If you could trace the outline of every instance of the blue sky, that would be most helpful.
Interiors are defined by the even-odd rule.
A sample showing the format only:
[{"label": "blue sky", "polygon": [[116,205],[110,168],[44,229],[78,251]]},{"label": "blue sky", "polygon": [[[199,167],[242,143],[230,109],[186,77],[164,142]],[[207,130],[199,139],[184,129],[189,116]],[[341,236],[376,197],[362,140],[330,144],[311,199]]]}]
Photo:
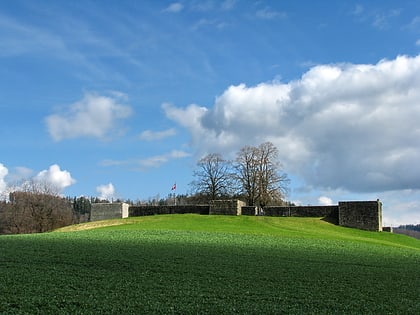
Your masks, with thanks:
[{"label": "blue sky", "polygon": [[207,153],[220,153],[231,159],[242,146],[271,141],[278,147],[285,172],[291,177],[289,200],[302,204],[324,204],[347,200],[382,199],[384,206],[384,224],[389,225],[420,223],[420,68],[420,4],[416,1],[179,1],[17,1],[0,1],[0,109],[1,115],[0,192],[25,178],[35,177],[50,181],[60,187],[64,195],[111,196],[115,198],[145,199],[156,196],[166,197],[177,182],[177,193],[188,193],[196,160]]}]

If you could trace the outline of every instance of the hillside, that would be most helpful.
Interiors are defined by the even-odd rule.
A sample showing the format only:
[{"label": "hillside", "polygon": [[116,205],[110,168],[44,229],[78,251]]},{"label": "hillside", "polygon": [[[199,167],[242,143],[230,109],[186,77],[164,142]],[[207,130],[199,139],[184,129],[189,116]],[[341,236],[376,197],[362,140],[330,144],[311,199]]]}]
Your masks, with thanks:
[{"label": "hillside", "polygon": [[163,215],[96,222],[65,228],[48,234],[4,236],[0,237],[0,279],[0,313],[11,314],[40,313],[133,313],[176,314],[207,313],[221,314],[294,313],[419,313],[420,275],[420,241],[408,237],[382,232],[370,232],[340,227],[315,218],[283,218],[182,215]]},{"label": "hillside", "polygon": [[319,218],[298,218],[288,217],[280,218],[268,217],[236,216],[211,216],[191,215],[162,215],[156,216],[134,217],[123,219],[118,219],[93,222],[70,226],[56,230],[56,232],[69,232],[95,229],[116,230],[168,230],[181,231],[183,230],[192,231],[228,233],[236,233],[252,235],[280,236],[302,238],[306,238],[330,240],[344,240],[361,242],[380,243],[398,247],[411,247],[420,249],[420,242],[406,237],[401,237],[395,234],[383,232],[381,233],[364,231],[356,229],[342,227],[331,224]]}]

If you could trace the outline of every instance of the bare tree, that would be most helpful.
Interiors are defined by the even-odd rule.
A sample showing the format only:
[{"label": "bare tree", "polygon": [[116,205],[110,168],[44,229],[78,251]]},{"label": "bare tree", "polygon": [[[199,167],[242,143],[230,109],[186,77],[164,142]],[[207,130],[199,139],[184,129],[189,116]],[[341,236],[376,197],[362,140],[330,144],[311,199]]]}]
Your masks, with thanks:
[{"label": "bare tree", "polygon": [[45,232],[63,226],[68,225],[73,223],[73,210],[70,203],[59,195],[59,189],[55,188],[51,183],[34,180],[27,180],[17,187],[14,192],[11,187],[9,195],[9,206],[6,207],[6,211],[3,215],[3,228],[8,233],[24,233]]},{"label": "bare tree", "polygon": [[197,164],[198,168],[194,173],[195,180],[191,184],[196,193],[206,196],[208,199],[213,200],[230,195],[233,188],[232,182],[231,163],[222,158],[221,154],[213,153],[207,155],[199,160]]},{"label": "bare tree", "polygon": [[258,171],[258,177],[259,205],[263,207],[271,203],[277,203],[282,202],[287,192],[289,181],[287,174],[282,171],[282,166],[279,161],[279,153],[277,148],[270,142],[260,144],[257,150],[259,156]]},{"label": "bare tree", "polygon": [[25,192],[37,194],[41,194],[53,196],[58,196],[60,195],[60,191],[59,187],[46,180],[42,180],[34,179],[33,178],[23,182],[23,183],[20,190]]},{"label": "bare tree", "polygon": [[287,191],[289,181],[287,175],[281,171],[282,167],[278,159],[278,149],[270,142],[265,142],[257,147],[249,146],[245,146],[238,152],[235,165],[236,169],[236,177],[242,194],[244,195],[248,205],[255,206],[259,206],[263,207],[269,204],[281,203]]},{"label": "bare tree", "polygon": [[237,157],[235,162],[235,166],[236,170],[235,177],[238,183],[239,190],[245,197],[246,201],[248,205],[252,206],[256,205],[258,197],[258,155],[257,148],[250,146],[245,146],[237,153]]}]

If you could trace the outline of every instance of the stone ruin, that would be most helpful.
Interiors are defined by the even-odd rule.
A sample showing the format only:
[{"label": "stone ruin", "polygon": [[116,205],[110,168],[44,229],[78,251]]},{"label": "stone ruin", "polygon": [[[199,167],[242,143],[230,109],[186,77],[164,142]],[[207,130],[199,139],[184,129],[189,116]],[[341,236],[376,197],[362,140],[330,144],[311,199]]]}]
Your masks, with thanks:
[{"label": "stone ruin", "polygon": [[131,206],[125,203],[102,203],[92,204],[91,213],[91,221],[97,221],[101,220],[160,214],[175,214],[192,213],[208,215],[259,215],[283,217],[321,217],[330,222],[342,226],[372,231],[382,231],[382,203],[378,200],[374,201],[340,201],[338,205],[326,206],[272,206],[264,207],[263,212],[258,212],[256,207],[245,206],[245,203],[239,200],[213,200],[207,205],[151,206]]},{"label": "stone ruin", "polygon": [[125,203],[93,203],[91,207],[91,216],[90,221],[97,221],[110,219],[127,218],[129,215],[129,204]]},{"label": "stone ruin", "polygon": [[245,202],[238,200],[212,200],[209,204],[209,214],[212,215],[242,215],[242,207],[246,206]]}]

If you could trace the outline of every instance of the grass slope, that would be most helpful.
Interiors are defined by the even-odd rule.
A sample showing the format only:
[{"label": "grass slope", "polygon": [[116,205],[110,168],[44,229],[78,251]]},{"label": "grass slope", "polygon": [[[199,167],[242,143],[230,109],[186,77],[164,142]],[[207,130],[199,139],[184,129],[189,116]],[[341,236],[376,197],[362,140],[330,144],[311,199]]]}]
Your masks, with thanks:
[{"label": "grass slope", "polygon": [[90,223],[61,229],[57,232],[33,235],[0,236],[0,314],[140,314],[144,313],[179,314],[213,313],[218,314],[265,314],[294,313],[317,314],[362,314],[371,313],[414,314],[420,312],[420,241],[408,237],[387,233],[369,232],[335,226],[321,220],[312,218],[288,218],[179,215],[161,215]]}]

